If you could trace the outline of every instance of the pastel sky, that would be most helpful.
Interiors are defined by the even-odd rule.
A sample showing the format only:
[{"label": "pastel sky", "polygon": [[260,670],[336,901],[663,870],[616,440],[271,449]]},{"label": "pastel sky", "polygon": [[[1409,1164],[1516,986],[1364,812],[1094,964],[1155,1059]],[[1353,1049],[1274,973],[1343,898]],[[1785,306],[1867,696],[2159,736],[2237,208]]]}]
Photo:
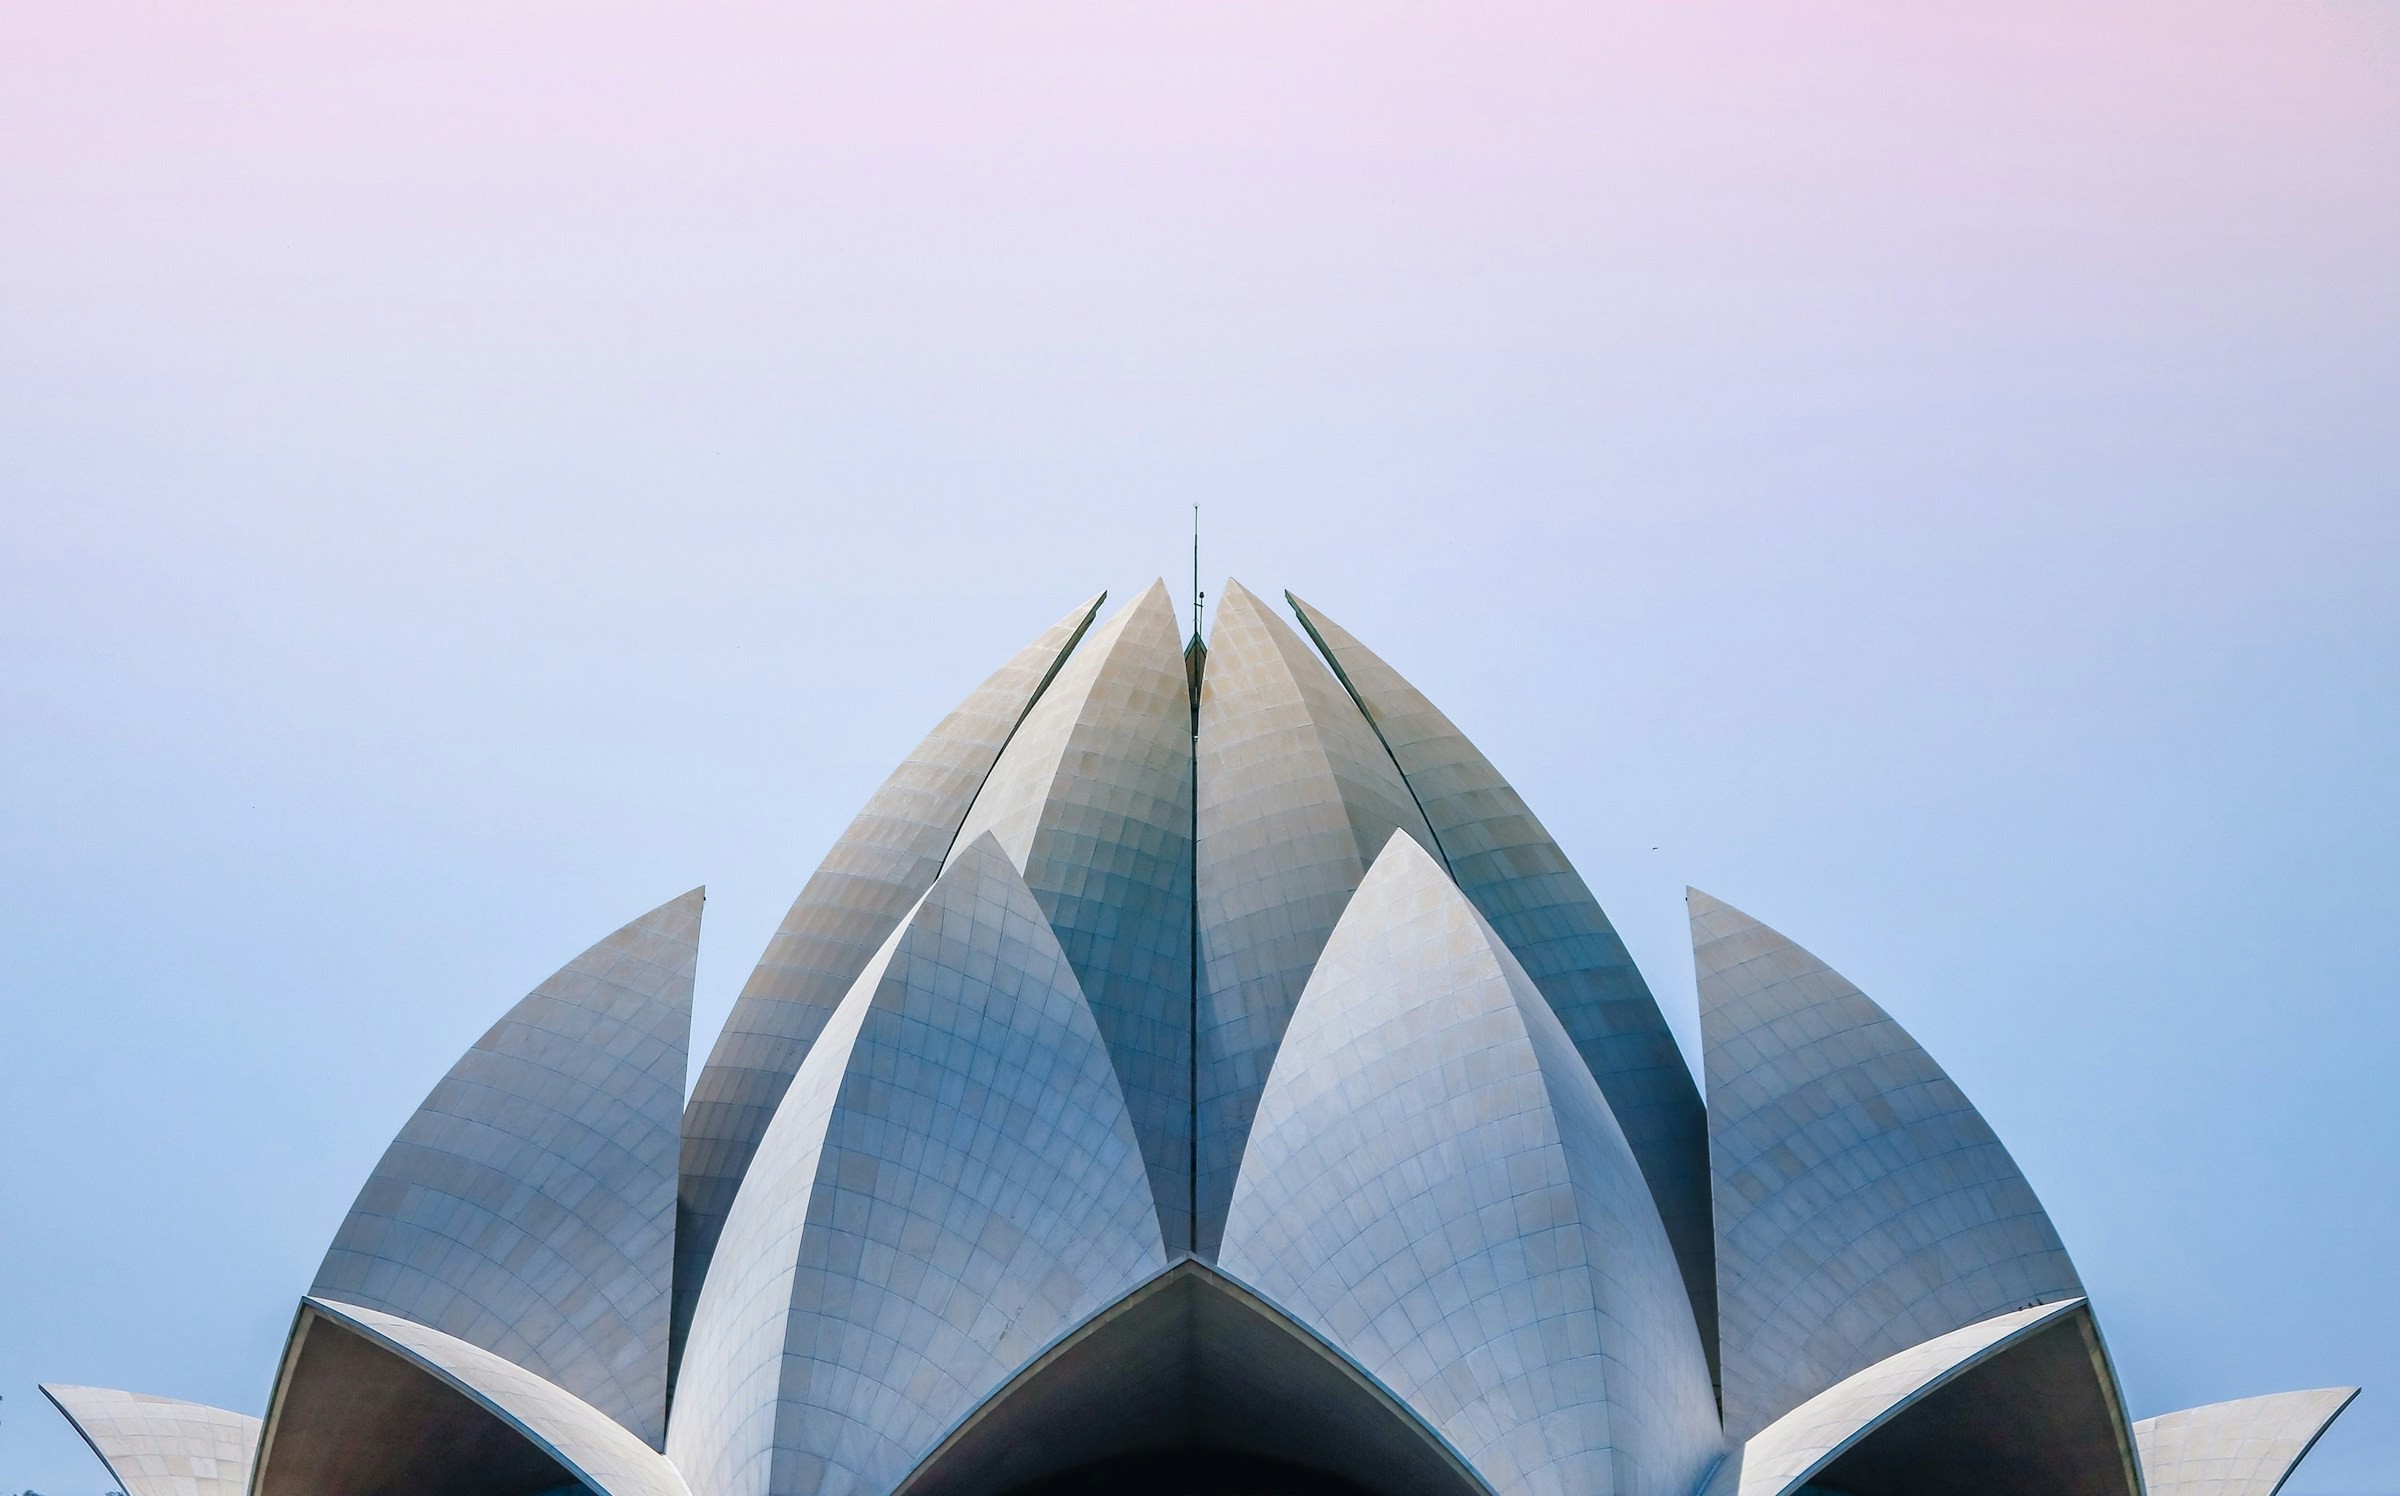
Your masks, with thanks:
[{"label": "pastel sky", "polygon": [[2094,1294],[2135,1414],[2292,1387],[2366,1384],[2292,1496],[2400,1491],[2400,992],[2400,0],[1967,5],[1094,4],[78,3],[0,6],[0,1291],[0,1490],[94,1496],[105,1478],[32,1384],[93,1381],[260,1411],[293,1304],[366,1170],[430,1084],[509,1002],[623,919],[706,881],[699,1049],[817,857],[883,774],[964,689],[1082,595],[1186,577],[1190,505],[1205,507],[1207,576],[1302,593],[1410,673],[1514,777],[1586,872],[1687,1039],[1697,1041],[1681,889],[1696,883],[1809,944],[1909,1024],[1991,1118],[2048,1204]]}]

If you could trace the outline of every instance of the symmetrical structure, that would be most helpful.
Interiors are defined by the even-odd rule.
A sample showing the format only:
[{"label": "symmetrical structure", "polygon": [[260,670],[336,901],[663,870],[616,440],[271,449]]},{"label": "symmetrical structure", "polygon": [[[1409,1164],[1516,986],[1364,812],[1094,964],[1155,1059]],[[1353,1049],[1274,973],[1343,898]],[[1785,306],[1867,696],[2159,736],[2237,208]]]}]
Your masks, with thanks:
[{"label": "symmetrical structure", "polygon": [[298,1309],[264,1419],[85,1386],[45,1388],[132,1496],[1054,1496],[1108,1490],[1402,1496],[2270,1496],[2356,1389],[2282,1393],[2130,1423],[2084,1286],[2028,1182],[1956,1085],[1885,1011],[1805,950],[1730,906],[1691,891],[1705,1092],[1605,913],[1524,801],[1440,711],[1328,616],[1292,598],[1300,630],[1234,583],[1209,641],[1182,638],[1162,585],[1102,622],[1096,597],[1044,632],[946,717],[871,799],[800,894],[684,1098],[701,892],[675,898],[592,947],[509,1010],[436,1087],[369,1177]]}]

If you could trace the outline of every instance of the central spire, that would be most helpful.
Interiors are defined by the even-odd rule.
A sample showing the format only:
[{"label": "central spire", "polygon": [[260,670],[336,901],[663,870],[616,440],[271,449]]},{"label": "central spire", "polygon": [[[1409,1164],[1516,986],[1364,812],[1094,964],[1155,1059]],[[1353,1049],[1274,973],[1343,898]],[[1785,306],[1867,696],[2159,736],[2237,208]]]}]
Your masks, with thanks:
[{"label": "central spire", "polygon": [[1192,711],[1194,736],[1197,736],[1200,693],[1208,648],[1203,639],[1205,594],[1200,587],[1200,558],[1199,505],[1193,505],[1192,582],[1192,633],[1183,653]]}]

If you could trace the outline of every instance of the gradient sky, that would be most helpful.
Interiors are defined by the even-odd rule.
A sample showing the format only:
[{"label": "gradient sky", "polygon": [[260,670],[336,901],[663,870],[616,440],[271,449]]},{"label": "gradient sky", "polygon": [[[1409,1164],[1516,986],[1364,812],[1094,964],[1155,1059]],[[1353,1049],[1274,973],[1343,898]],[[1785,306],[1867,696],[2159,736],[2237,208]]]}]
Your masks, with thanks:
[{"label": "gradient sky", "polygon": [[890,765],[980,676],[1089,590],[1184,579],[1190,504],[1206,506],[1207,574],[1308,596],[1412,676],[1514,777],[1591,879],[1690,1045],[1697,1035],[1680,890],[1696,883],[1809,944],[1907,1023],[1984,1109],[2044,1197],[2093,1292],[2135,1412],[2334,1382],[2369,1387],[2290,1488],[2295,1496],[2386,1496],[2400,1471],[2400,1010],[2400,0],[1989,5],[625,4],[78,4],[0,6],[0,1441],[0,1489],[92,1496],[104,1475],[32,1391],[37,1378],[125,1386],[260,1412],[295,1298],[383,1143],[492,1017],[592,939],[695,882],[710,885],[696,1055],[813,863]]}]

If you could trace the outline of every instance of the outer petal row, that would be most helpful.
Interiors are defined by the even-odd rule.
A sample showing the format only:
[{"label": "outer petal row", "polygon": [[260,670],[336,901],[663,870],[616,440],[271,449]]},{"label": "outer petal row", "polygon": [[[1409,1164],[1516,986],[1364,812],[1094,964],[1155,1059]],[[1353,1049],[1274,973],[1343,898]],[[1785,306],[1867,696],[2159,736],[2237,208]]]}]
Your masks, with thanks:
[{"label": "outer petal row", "polygon": [[[1337,626],[1295,603],[1334,673],[1234,583],[1195,705],[1163,588],[1155,585],[1069,661],[1096,599],[997,672],[886,784],[803,894],[742,998],[688,1112],[679,1107],[701,893],[674,900],[592,948],[517,1005],[438,1085],[370,1177],[302,1308],[267,1425],[218,1409],[85,1387],[44,1388],[134,1496],[531,1489],[572,1480],[603,1496],[690,1496],[669,1448],[702,1496],[972,1487],[1025,1429],[1098,1416],[1111,1367],[1142,1366],[1149,1422],[1171,1427],[1192,1385],[1277,1455],[1311,1441],[1274,1389],[1351,1399],[1354,1473],[1415,1490],[1480,1478],[1497,1490],[1687,1495],[1722,1447],[1708,1382],[1720,1292],[1727,1457],[1706,1496],[1791,1496],[1811,1481],[1866,1496],[1963,1491],[1975,1480],[2090,1495],[2271,1496],[2355,1388],[2251,1398],[2130,1424],[2071,1262],[2007,1152],[1941,1069],[1874,1002],[1786,938],[1700,893],[1690,895],[1707,1053],[1715,1231],[1694,1253],[1692,1088],[1671,1036],[1605,917],[1528,809],[1437,709]],[[669,1434],[664,1400],[688,1315],[693,1355]],[[1192,1241],[1231,1277],[1170,1259]],[[673,1209],[679,1119],[685,1200],[680,1238]]]}]

